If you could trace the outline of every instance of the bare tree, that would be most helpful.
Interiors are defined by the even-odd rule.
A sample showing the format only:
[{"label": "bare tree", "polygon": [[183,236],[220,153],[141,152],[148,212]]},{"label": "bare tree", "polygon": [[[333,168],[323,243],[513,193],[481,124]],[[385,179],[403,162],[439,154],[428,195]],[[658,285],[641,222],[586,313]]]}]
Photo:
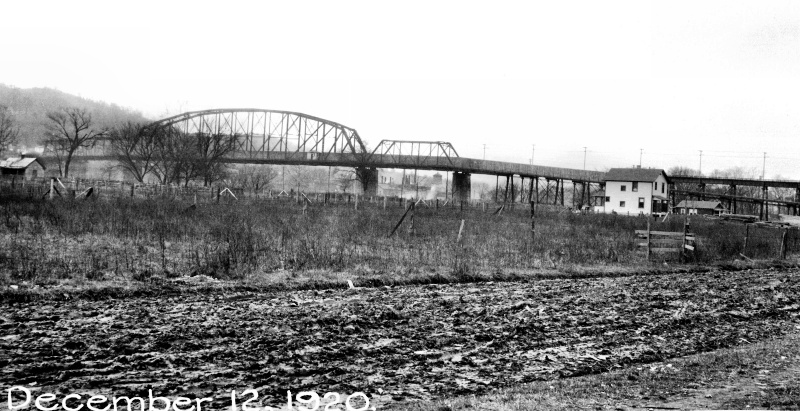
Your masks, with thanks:
[{"label": "bare tree", "polygon": [[186,134],[172,127],[162,129],[155,141],[155,149],[152,172],[162,184],[175,183],[181,183],[187,185],[193,180],[202,178],[205,186],[224,178],[227,171],[222,162],[223,157],[231,152],[235,145],[236,138],[230,136],[202,134]]},{"label": "bare tree", "polygon": [[61,175],[67,178],[71,161],[76,151],[81,148],[89,148],[93,147],[97,139],[105,135],[104,131],[97,131],[92,128],[92,116],[85,108],[68,107],[58,111],[47,112],[47,117],[50,122],[46,126],[48,139],[47,143],[53,150],[57,158]]},{"label": "bare tree", "polygon": [[335,177],[334,178],[335,183],[337,188],[342,192],[346,192],[351,189],[358,180],[356,170],[353,168],[347,168],[343,169],[337,168],[333,172]]},{"label": "bare tree", "polygon": [[221,160],[234,149],[237,136],[203,134],[193,135],[196,140],[195,157],[193,165],[198,177],[202,177],[206,186],[225,177],[226,170]]},{"label": "bare tree", "polygon": [[321,187],[326,187],[327,177],[328,174],[326,169],[310,166],[292,166],[287,171],[287,184],[289,184],[289,188],[298,190],[302,192],[315,191],[319,191]]},{"label": "bare tree", "polygon": [[256,195],[271,186],[273,181],[278,177],[278,172],[272,166],[246,165],[239,168],[237,173],[233,174],[228,180],[228,184],[239,187]]},{"label": "bare tree", "polygon": [[17,142],[19,134],[19,127],[15,125],[14,119],[8,107],[0,105],[0,153],[6,150],[11,145]]},{"label": "bare tree", "polygon": [[149,128],[142,124],[130,121],[114,129],[110,132],[111,142],[111,148],[117,160],[122,168],[130,173],[138,182],[143,183],[146,175],[152,172],[155,166],[155,158],[157,153],[159,138],[162,134],[161,129],[155,129]]},{"label": "bare tree", "polygon": [[186,168],[188,163],[187,158],[188,154],[182,150],[186,149],[190,149],[191,140],[178,130],[171,127],[160,127],[156,133],[159,137],[154,142],[154,147],[153,164],[151,170],[152,173],[161,184],[169,184],[177,181],[181,175],[182,169]]}]

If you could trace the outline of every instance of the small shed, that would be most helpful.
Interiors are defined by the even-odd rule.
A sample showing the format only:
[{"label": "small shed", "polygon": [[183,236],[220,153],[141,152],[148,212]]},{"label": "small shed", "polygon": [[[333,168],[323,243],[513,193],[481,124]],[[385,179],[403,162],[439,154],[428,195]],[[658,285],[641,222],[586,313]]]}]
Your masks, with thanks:
[{"label": "small shed", "polygon": [[718,215],[724,212],[725,210],[720,201],[683,200],[673,210],[674,213],[696,215]]},{"label": "small shed", "polygon": [[43,162],[39,159],[35,157],[29,157],[24,156],[20,157],[12,157],[0,162],[0,175],[7,176],[20,176],[26,180],[30,180],[39,177],[44,177],[44,175],[46,168]]}]

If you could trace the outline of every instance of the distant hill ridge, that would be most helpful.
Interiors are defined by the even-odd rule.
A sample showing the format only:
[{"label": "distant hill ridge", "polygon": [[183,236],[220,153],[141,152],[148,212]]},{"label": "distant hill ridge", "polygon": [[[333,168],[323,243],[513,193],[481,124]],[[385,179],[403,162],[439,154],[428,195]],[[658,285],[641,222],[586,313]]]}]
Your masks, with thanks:
[{"label": "distant hill ridge", "polygon": [[32,88],[26,89],[0,84],[0,104],[8,107],[20,129],[19,141],[16,147],[23,147],[32,148],[41,144],[45,137],[45,124],[49,121],[46,116],[46,112],[58,110],[64,107],[78,107],[87,109],[92,115],[93,128],[97,129],[108,128],[127,121],[144,122],[152,121],[143,116],[140,112],[118,106],[112,103],[100,102],[84,98],[50,88]]}]

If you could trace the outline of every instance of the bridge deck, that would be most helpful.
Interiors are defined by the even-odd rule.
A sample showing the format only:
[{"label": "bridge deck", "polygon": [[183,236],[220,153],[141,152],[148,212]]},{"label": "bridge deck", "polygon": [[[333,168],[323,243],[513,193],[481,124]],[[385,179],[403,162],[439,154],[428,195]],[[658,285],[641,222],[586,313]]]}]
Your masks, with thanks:
[{"label": "bridge deck", "polygon": [[458,157],[421,157],[410,155],[385,155],[375,154],[368,156],[338,153],[331,153],[312,158],[307,152],[305,158],[300,158],[279,153],[236,153],[225,158],[225,162],[238,163],[286,164],[306,165],[413,169],[447,171],[492,175],[517,175],[525,177],[540,177],[554,179],[562,179],[575,181],[602,182],[605,174],[601,172],[542,166]]},{"label": "bridge deck", "polygon": [[[223,158],[222,162],[244,164],[261,164],[354,167],[365,167],[432,170],[503,176],[510,175],[517,175],[525,177],[536,177],[598,183],[603,182],[605,173],[601,172],[515,163],[457,157],[421,157],[410,155],[352,154],[346,153],[308,153],[298,152],[294,153],[274,152],[234,152]],[[96,150],[93,152],[82,153],[75,157],[86,160],[111,160],[115,158]]]}]

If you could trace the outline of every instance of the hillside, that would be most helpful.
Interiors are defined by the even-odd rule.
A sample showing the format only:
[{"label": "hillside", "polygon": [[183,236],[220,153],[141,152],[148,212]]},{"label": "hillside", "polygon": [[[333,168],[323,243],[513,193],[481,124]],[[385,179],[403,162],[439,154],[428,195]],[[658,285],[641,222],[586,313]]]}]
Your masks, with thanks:
[{"label": "hillside", "polygon": [[95,101],[48,88],[37,88],[23,89],[0,84],[0,105],[8,106],[20,130],[20,139],[18,146],[29,148],[40,144],[44,137],[47,112],[70,106],[85,108],[92,113],[94,126],[98,128],[111,127],[119,123],[127,121],[148,121],[141,113],[112,104]]}]

